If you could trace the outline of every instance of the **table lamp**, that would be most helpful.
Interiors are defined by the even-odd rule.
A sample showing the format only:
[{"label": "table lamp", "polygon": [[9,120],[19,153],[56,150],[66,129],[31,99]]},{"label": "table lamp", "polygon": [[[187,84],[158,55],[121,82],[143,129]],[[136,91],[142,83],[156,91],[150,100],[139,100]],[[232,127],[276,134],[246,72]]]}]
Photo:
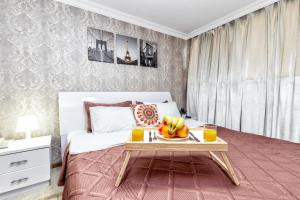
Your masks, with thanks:
[{"label": "table lamp", "polygon": [[25,115],[27,116],[22,116],[18,118],[16,129],[16,132],[25,132],[26,134],[26,140],[31,139],[31,131],[38,130],[39,128],[38,122],[36,116],[32,115]]}]

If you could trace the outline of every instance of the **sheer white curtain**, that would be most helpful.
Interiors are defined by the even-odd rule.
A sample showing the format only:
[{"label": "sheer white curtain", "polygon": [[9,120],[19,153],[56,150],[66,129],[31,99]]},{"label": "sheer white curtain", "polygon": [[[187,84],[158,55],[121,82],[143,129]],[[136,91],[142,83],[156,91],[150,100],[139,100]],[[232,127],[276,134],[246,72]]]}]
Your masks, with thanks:
[{"label": "sheer white curtain", "polygon": [[300,143],[300,0],[283,0],[279,2],[201,35],[192,39],[191,45],[188,82],[187,105],[188,113],[193,117],[201,121],[217,124],[228,128],[296,142]]}]

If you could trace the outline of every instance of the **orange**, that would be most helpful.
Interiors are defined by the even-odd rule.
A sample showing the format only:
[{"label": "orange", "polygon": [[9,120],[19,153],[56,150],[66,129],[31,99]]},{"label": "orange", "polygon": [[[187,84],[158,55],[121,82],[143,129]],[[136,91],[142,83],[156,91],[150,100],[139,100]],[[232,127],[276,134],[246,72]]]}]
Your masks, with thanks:
[{"label": "orange", "polygon": [[161,132],[162,134],[165,138],[170,138],[171,137],[168,132],[168,127],[166,124],[165,127],[164,125]]},{"label": "orange", "polygon": [[181,129],[176,131],[176,135],[181,138],[184,138],[188,136],[189,130],[187,126],[186,125]]},{"label": "orange", "polygon": [[169,128],[166,124],[162,129],[162,135],[166,138],[171,138],[175,137],[176,134],[174,132],[173,135],[170,131],[169,133]]}]

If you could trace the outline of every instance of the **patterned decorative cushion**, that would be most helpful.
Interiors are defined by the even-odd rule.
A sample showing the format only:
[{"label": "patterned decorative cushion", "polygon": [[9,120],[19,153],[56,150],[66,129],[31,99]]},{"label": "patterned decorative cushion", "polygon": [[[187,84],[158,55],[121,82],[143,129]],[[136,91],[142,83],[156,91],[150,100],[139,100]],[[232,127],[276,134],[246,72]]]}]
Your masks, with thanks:
[{"label": "patterned decorative cushion", "polygon": [[159,119],[156,105],[150,104],[151,105],[137,104],[133,105],[132,106],[134,116],[138,126],[157,126],[159,122]]}]

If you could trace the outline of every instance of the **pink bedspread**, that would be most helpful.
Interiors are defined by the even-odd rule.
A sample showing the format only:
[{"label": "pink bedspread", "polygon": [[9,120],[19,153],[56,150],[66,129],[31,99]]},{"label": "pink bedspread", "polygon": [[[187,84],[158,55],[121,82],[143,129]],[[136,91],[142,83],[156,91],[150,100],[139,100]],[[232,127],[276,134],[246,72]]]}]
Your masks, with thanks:
[{"label": "pink bedspread", "polygon": [[223,172],[205,153],[165,152],[135,152],[130,160],[124,179],[120,186],[117,189],[114,184],[124,158],[123,147],[117,147],[105,150],[81,154],[73,156],[68,155],[61,174],[60,184],[65,184],[63,195],[63,199],[82,200],[122,199],[123,200],[147,199],[156,200],[213,200],[231,200],[229,199],[242,200],[279,199],[300,199],[300,144],[295,144],[280,140],[272,139],[251,134],[241,133],[222,128],[218,129],[219,136],[226,140],[230,144],[228,155],[232,163],[241,182],[240,186],[235,186]]}]

